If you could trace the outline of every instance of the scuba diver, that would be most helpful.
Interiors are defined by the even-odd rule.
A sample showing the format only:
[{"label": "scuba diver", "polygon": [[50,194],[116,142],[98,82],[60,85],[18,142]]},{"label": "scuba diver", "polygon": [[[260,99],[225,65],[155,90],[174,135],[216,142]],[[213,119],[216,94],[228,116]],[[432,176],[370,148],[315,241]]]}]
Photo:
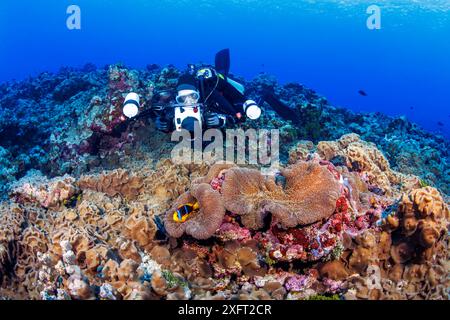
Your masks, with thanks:
[{"label": "scuba diver", "polygon": [[[197,68],[193,65],[189,65],[187,70],[178,80],[175,102],[167,102],[173,99],[173,93],[167,91],[157,92],[153,98],[157,101],[152,103],[152,107],[148,110],[139,113],[139,96],[135,93],[128,94],[124,103],[123,113],[129,119],[147,116],[149,112],[156,116],[155,125],[160,131],[169,132],[175,129],[179,131],[183,129],[193,132],[196,125],[203,129],[216,128],[223,128],[230,124],[234,124],[246,119],[257,120],[261,115],[261,109],[258,103],[245,97],[245,87],[229,76],[230,60],[229,48],[216,53],[215,62],[215,67],[209,66],[204,66]],[[265,101],[283,117],[287,115],[291,117],[293,112],[290,108],[284,105],[271,93],[265,92],[261,98],[260,103]]]}]

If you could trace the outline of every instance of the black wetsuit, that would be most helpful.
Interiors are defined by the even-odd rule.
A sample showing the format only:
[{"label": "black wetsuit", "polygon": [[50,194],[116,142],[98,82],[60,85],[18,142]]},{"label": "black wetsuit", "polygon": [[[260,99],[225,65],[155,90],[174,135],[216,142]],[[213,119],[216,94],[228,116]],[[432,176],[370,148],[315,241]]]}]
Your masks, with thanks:
[{"label": "black wetsuit", "polygon": [[[243,113],[243,104],[247,99],[241,92],[228,82],[225,76],[217,75],[208,78],[198,77],[188,72],[180,76],[178,80],[177,89],[181,86],[186,85],[197,89],[200,94],[200,98],[199,103],[201,103],[205,106],[204,113],[207,125],[207,127],[209,122],[208,119],[217,119],[217,115],[223,115],[227,117],[229,121],[234,122],[240,118],[236,117],[238,113]],[[163,131],[171,131],[173,126],[172,124],[174,115],[172,109],[171,109],[157,115],[156,120],[157,128]],[[212,121],[216,124],[218,120]],[[213,126],[221,126],[217,124]]]},{"label": "black wetsuit", "polygon": [[242,111],[242,105],[246,100],[243,94],[227,81],[224,76],[215,75],[209,78],[196,77],[188,73],[184,73],[179,79],[178,85],[189,84],[196,87],[200,94],[200,103],[203,103],[206,107],[206,112],[213,112],[226,115],[233,116]]},{"label": "black wetsuit", "polygon": [[[234,117],[238,113],[242,112],[243,103],[247,100],[244,95],[226,80],[219,76],[214,76],[214,77],[203,80],[204,86],[203,92],[201,92],[202,101],[210,111],[228,115]],[[202,79],[198,79],[198,88],[201,90],[202,84],[201,86]]]}]

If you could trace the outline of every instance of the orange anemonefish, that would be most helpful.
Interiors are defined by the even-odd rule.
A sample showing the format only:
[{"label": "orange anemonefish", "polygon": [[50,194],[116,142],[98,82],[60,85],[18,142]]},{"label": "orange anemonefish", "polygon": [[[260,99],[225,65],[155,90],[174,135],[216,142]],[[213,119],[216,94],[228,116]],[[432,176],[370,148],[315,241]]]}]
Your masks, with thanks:
[{"label": "orange anemonefish", "polygon": [[199,209],[199,205],[198,202],[194,202],[196,203],[188,203],[180,206],[174,211],[173,216],[173,220],[176,222],[182,223],[186,221],[191,214],[195,211]]}]

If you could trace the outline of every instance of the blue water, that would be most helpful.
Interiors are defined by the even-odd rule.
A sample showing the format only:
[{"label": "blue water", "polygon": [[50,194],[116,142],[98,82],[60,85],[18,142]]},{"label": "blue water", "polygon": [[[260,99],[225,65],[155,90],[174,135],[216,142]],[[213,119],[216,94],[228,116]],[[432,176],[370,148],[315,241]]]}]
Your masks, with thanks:
[{"label": "blue water", "polygon": [[[214,52],[229,46],[232,56],[232,72],[250,79],[262,71],[272,74],[282,83],[293,81],[305,84],[328,98],[333,104],[359,111],[377,111],[396,116],[403,115],[431,131],[450,137],[450,1],[341,1],[203,0],[191,1],[154,0],[108,1],[104,0],[0,0],[0,81],[19,79],[45,71],[57,71],[62,65],[81,66],[88,62],[101,66],[112,63],[121,62],[133,67],[142,67],[151,63],[176,65],[182,67],[191,62],[213,62]],[[369,30],[366,26],[366,8],[371,4],[378,4],[382,10],[381,30]],[[68,30],[66,26],[66,8],[74,3],[81,8],[81,30]],[[363,89],[369,96],[363,97],[357,93]]]}]

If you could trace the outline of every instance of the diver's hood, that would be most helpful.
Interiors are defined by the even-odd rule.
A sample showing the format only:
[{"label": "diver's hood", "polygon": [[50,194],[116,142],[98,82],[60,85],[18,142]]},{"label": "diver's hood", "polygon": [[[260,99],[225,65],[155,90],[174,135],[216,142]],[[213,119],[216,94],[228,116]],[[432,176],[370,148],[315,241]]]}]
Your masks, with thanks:
[{"label": "diver's hood", "polygon": [[186,91],[188,90],[193,91],[197,91],[197,89],[194,85],[188,84],[181,84],[177,86],[177,91]]},{"label": "diver's hood", "polygon": [[189,74],[184,74],[178,79],[177,91],[188,90],[192,90],[197,91],[196,82],[196,80],[194,76]]}]

